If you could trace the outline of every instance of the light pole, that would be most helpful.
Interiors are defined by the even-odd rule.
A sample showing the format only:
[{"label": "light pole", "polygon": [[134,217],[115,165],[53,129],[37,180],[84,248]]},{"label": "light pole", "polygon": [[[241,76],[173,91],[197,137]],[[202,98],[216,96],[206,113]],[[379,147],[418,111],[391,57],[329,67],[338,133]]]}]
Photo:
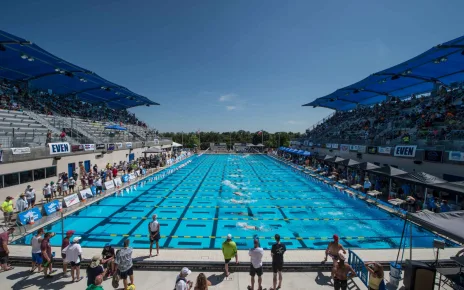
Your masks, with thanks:
[{"label": "light pole", "polygon": [[181,142],[183,148],[183,130],[181,133],[181,139],[182,141]]}]

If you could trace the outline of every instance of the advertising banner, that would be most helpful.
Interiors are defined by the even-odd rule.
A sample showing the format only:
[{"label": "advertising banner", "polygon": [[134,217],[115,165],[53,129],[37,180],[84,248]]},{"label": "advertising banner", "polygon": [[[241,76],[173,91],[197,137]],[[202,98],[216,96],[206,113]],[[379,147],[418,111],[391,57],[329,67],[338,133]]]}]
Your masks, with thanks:
[{"label": "advertising banner", "polygon": [[46,215],[48,216],[58,211],[62,208],[60,201],[56,200],[53,200],[52,202],[44,204],[43,207]]},{"label": "advertising banner", "polygon": [[112,189],[116,186],[114,186],[114,182],[111,180],[109,181],[108,181],[104,183],[104,188],[107,190]]},{"label": "advertising banner", "polygon": [[433,150],[425,150],[424,159],[424,160],[432,162],[442,162],[443,158],[443,151]]},{"label": "advertising banner", "polygon": [[339,148],[339,144],[331,144],[333,149],[338,149]]},{"label": "advertising banner", "polygon": [[96,149],[98,150],[105,149],[106,148],[105,144],[96,144]]},{"label": "advertising banner", "polygon": [[342,153],[346,153],[349,152],[350,148],[350,145],[345,144],[341,144],[340,146],[340,150]]},{"label": "advertising banner", "polygon": [[358,151],[359,148],[358,147],[360,146],[356,145],[350,145],[350,149],[348,150],[353,151]]},{"label": "advertising banner", "polygon": [[415,157],[417,146],[415,145],[398,145],[395,147],[394,156],[397,157],[407,157],[411,158]]},{"label": "advertising banner", "polygon": [[377,154],[377,147],[375,146],[368,146],[367,149],[367,153],[370,154]]},{"label": "advertising banner", "polygon": [[117,143],[115,144],[117,149],[122,149],[123,145],[122,143]]},{"label": "advertising banner", "polygon": [[390,154],[391,152],[391,147],[378,147],[378,153],[381,154]]},{"label": "advertising banner", "polygon": [[366,151],[366,146],[362,145],[358,145],[358,153],[365,153]]},{"label": "advertising banner", "polygon": [[27,154],[31,153],[31,149],[28,147],[22,147],[20,148],[11,148],[12,152],[13,155],[20,154]]},{"label": "advertising banner", "polygon": [[129,180],[129,175],[127,174],[123,174],[125,175],[122,175],[121,179],[123,183],[127,183]]},{"label": "advertising banner", "polygon": [[50,155],[62,154],[69,153],[71,152],[71,148],[68,142],[62,142],[60,143],[49,143],[48,146],[49,144]]},{"label": "advertising banner", "polygon": [[464,152],[456,151],[450,151],[449,154],[449,160],[456,161],[462,161],[460,162],[464,161]]},{"label": "advertising banner", "polygon": [[154,141],[154,145],[159,145],[159,139],[155,138]]},{"label": "advertising banner", "polygon": [[79,198],[77,194],[74,194],[66,196],[63,198],[63,202],[65,207],[69,207],[71,206],[79,203]]},{"label": "advertising banner", "polygon": [[126,142],[126,148],[132,148],[132,142]]},{"label": "advertising banner", "polygon": [[79,196],[81,200],[85,200],[89,197],[92,197],[93,195],[92,190],[89,188],[85,188],[87,189],[82,190],[79,192]]},{"label": "advertising banner", "polygon": [[84,151],[84,145],[80,144],[81,145],[71,145],[72,152],[80,151]]},{"label": "advertising banner", "polygon": [[86,151],[94,151],[96,147],[95,148],[95,144],[83,144],[85,152]]},{"label": "advertising banner", "polygon": [[122,185],[122,182],[120,177],[117,177],[113,179],[115,186],[118,187]]},{"label": "advertising banner", "polygon": [[326,145],[325,143],[325,148],[332,148],[332,144],[328,143]]},{"label": "advertising banner", "polygon": [[34,208],[18,213],[17,217],[21,224],[24,225],[28,224],[32,219],[32,221],[36,221],[42,218],[42,216],[38,207],[34,207]]},{"label": "advertising banner", "polygon": [[115,149],[115,144],[111,143],[112,144],[107,144],[107,150],[110,151],[114,151]]}]

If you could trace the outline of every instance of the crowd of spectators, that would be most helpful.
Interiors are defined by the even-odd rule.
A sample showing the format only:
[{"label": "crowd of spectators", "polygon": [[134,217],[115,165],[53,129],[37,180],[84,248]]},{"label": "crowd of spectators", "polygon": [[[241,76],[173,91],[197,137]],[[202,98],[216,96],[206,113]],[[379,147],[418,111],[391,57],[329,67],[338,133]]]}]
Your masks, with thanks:
[{"label": "crowd of spectators", "polygon": [[136,118],[135,114],[131,113],[126,110],[115,110],[107,107],[105,103],[97,105],[80,101],[77,95],[68,95],[66,96],[58,95],[48,91],[35,90],[29,91],[19,85],[10,83],[5,80],[0,83],[0,109],[21,111],[23,109],[30,110],[42,114],[51,115],[58,114],[67,117],[78,117],[93,121],[103,121],[124,124],[131,124],[147,128],[146,124]]},{"label": "crowd of spectators", "polygon": [[307,132],[309,139],[314,141],[329,142],[334,139],[342,141],[368,140],[372,141],[380,139],[385,140],[399,139],[411,134],[417,139],[447,140],[462,136],[464,131],[464,104],[463,99],[464,93],[462,85],[458,85],[453,90],[442,87],[433,94],[418,96],[414,95],[404,100],[394,97],[381,103],[368,107],[360,107],[347,112],[337,111],[333,115],[316,126],[311,130]]}]

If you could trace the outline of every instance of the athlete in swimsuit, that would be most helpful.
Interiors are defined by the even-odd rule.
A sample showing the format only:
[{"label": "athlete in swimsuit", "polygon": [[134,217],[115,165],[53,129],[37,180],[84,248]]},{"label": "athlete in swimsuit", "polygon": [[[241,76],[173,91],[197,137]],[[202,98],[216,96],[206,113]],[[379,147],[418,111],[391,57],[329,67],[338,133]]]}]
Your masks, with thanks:
[{"label": "athlete in swimsuit", "polygon": [[338,235],[334,234],[333,237],[334,241],[329,243],[329,244],[325,252],[325,257],[323,262],[326,262],[327,260],[327,256],[329,256],[333,259],[334,263],[338,261],[339,259],[339,252],[342,251],[343,251],[344,254],[346,254],[346,251],[340,243],[339,245],[339,239]]}]

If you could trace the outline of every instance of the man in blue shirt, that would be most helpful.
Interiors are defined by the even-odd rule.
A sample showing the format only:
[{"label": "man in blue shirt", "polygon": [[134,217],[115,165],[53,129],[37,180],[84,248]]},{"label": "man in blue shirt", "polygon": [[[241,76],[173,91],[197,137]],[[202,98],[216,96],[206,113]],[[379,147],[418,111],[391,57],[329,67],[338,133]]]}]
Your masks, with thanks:
[{"label": "man in blue shirt", "polygon": [[449,205],[448,204],[447,200],[443,200],[440,207],[440,212],[449,212],[451,209]]}]

